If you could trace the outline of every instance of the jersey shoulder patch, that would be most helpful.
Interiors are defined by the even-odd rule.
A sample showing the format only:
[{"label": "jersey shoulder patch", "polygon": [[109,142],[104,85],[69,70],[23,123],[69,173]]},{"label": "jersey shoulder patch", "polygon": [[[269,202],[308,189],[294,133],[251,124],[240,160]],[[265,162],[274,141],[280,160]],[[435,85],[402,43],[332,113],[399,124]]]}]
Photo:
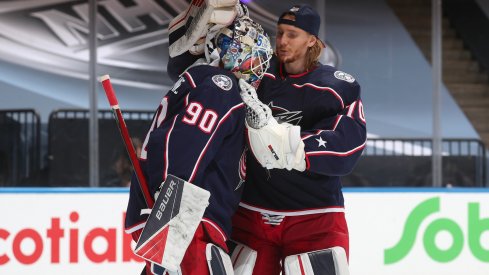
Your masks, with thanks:
[{"label": "jersey shoulder patch", "polygon": [[219,75],[215,75],[211,78],[215,85],[222,89],[222,90],[227,91],[231,90],[231,89],[233,86],[233,82],[230,77],[226,76],[227,75],[217,74]]},{"label": "jersey shoulder patch", "polygon": [[339,70],[338,70],[334,72],[334,75],[337,79],[345,81],[349,83],[351,83],[355,82],[355,78],[349,74]]}]

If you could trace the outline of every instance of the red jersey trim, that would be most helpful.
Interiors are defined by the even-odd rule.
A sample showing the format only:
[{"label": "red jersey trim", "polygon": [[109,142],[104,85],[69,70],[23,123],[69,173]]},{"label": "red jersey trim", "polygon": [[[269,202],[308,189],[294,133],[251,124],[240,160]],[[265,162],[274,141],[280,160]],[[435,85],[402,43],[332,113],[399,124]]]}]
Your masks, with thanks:
[{"label": "red jersey trim", "polygon": [[308,152],[307,151],[306,156],[322,156],[326,155],[344,157],[349,156],[357,152],[358,151],[363,149],[366,145],[366,139],[365,142],[361,145],[351,150],[345,152],[327,151],[314,151]]},{"label": "red jersey trim", "polygon": [[243,202],[241,202],[238,204],[242,207],[252,211],[274,215],[293,216],[298,216],[314,214],[327,213],[345,212],[345,211],[344,207],[340,206],[332,206],[321,208],[298,210],[272,210],[259,207],[250,205]]},{"label": "red jersey trim", "polygon": [[310,87],[316,90],[323,91],[327,91],[329,92],[337,98],[341,105],[341,109],[344,109],[345,106],[343,100],[339,94],[333,89],[329,87],[326,87],[318,86],[312,83],[305,83],[300,85],[298,84],[293,84],[293,87],[297,88]]},{"label": "red jersey trim", "polygon": [[265,76],[274,80],[276,79],[275,75],[268,73],[264,73],[264,77]]},{"label": "red jersey trim", "polygon": [[202,218],[202,222],[206,222],[207,223],[213,227],[219,232],[222,237],[225,243],[227,240],[227,239],[224,233],[223,234],[223,230],[216,224],[212,221],[206,218]]},{"label": "red jersey trim", "polygon": [[186,71],[184,74],[188,80],[190,84],[193,87],[191,88],[196,88],[196,85],[191,75]]},{"label": "red jersey trim", "polygon": [[306,135],[300,138],[303,140],[303,141],[313,136],[316,136],[322,133],[322,132],[329,131],[335,131],[340,121],[343,116],[341,115],[339,115],[336,120],[334,125],[332,129],[317,130],[315,134],[312,134]]},{"label": "red jersey trim", "polygon": [[146,221],[142,221],[144,222],[139,223],[125,229],[125,232],[128,234],[130,234],[136,231],[145,227],[146,223]]}]

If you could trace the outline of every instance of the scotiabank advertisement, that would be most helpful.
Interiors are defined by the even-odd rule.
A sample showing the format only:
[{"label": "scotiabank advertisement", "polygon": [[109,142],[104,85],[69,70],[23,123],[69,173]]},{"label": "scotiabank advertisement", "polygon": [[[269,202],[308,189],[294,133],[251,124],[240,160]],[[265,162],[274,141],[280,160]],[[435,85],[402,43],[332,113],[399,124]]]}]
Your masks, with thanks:
[{"label": "scotiabank advertisement", "polygon": [[[489,275],[489,189],[420,189],[347,189],[345,193],[346,209],[350,232],[350,267],[352,275]],[[45,274],[105,274],[132,275],[139,274],[144,265],[132,252],[131,237],[123,233],[123,221],[128,195],[127,189],[0,189],[0,274],[16,275]]]},{"label": "scotiabank advertisement", "polygon": [[114,193],[89,193],[72,189],[71,191],[51,193],[3,193],[0,189],[0,257],[0,274],[4,275],[75,274],[92,274],[96,275],[109,274],[140,274],[143,265],[137,257],[133,254],[131,246],[131,237],[123,233],[123,223],[125,210],[128,198],[128,192]]}]

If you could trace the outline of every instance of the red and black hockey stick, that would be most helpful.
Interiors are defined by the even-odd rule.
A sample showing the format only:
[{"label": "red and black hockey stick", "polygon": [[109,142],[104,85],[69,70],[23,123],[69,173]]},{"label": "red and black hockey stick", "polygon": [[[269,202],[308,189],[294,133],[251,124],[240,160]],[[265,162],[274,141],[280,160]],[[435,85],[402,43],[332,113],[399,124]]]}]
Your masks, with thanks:
[{"label": "red and black hockey stick", "polygon": [[104,75],[99,79],[102,84],[115,118],[121,135],[128,153],[138,181],[140,188],[142,192],[148,208],[152,208],[154,204],[153,198],[149,191],[149,187],[143,174],[133,145],[125,122],[120,108],[118,104],[118,101],[110,81],[109,75]]}]

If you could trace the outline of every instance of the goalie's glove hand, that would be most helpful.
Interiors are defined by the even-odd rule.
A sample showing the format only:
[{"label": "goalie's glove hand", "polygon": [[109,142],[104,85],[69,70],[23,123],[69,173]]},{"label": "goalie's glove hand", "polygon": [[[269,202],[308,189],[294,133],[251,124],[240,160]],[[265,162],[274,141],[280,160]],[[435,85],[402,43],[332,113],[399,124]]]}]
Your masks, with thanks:
[{"label": "goalie's glove hand", "polygon": [[240,95],[247,107],[246,124],[251,150],[255,157],[262,166],[268,169],[285,169],[290,170],[295,169],[300,171],[304,171],[306,167],[305,158],[304,144],[300,136],[300,127],[285,123],[279,124],[272,115],[271,109],[259,100],[255,90],[252,86],[242,79],[240,79],[239,84],[241,90]]},{"label": "goalie's glove hand", "polygon": [[242,99],[246,106],[247,111],[246,116],[246,120],[249,126],[253,128],[258,129],[263,127],[268,124],[269,120],[273,118],[271,109],[266,105],[259,100],[256,92],[255,88],[248,83],[244,80],[240,78],[239,83],[240,91],[240,95]]}]

